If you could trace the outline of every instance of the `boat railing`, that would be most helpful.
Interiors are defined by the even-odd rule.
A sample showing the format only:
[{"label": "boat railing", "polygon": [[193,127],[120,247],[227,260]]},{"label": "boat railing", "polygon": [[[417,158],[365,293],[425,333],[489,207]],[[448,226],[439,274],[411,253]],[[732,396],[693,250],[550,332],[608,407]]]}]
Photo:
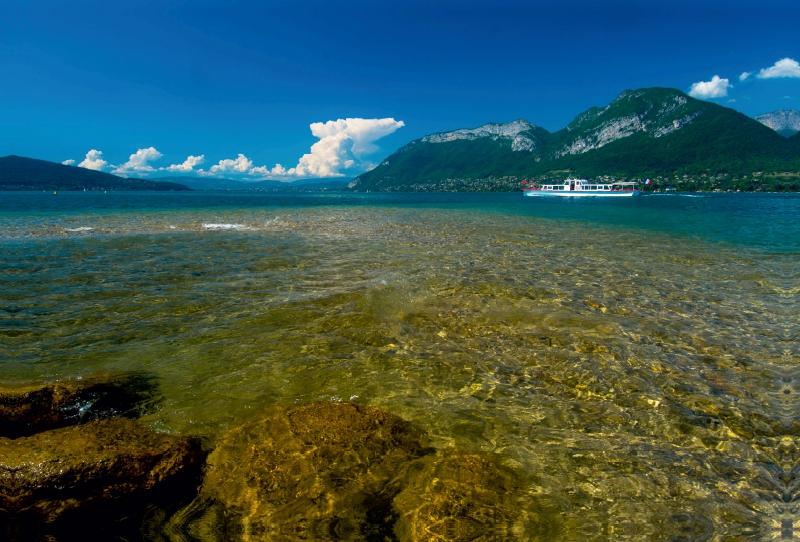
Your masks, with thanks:
[{"label": "boat railing", "polygon": [[562,191],[634,191],[638,189],[638,182],[630,181],[625,181],[605,183],[590,183],[584,180],[580,180],[583,182],[575,182],[575,184],[562,183],[554,184],[544,184],[536,182],[528,184],[522,188],[524,190]]}]

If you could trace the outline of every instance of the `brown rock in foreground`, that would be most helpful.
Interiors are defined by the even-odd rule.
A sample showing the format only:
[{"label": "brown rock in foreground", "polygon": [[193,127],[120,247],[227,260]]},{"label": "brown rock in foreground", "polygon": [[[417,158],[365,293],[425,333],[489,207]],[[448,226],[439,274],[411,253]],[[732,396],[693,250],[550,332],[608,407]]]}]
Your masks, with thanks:
[{"label": "brown rock in foreground", "polygon": [[43,384],[17,383],[0,383],[0,437],[16,438],[52,429],[117,415],[138,415],[137,409],[152,398],[155,392],[154,379],[146,375],[127,375],[121,376],[97,375],[92,377],[51,382]]},{"label": "brown rock in foreground", "polygon": [[156,432],[125,418],[115,418],[72,427],[61,428],[13,440],[0,437],[0,511],[11,517],[43,523],[53,522],[65,513],[93,503],[106,502],[158,486],[183,470],[202,461],[203,455],[199,440]]},{"label": "brown rock in foreground", "polygon": [[394,531],[399,539],[405,542],[527,541],[554,540],[559,533],[560,527],[555,514],[547,511],[533,498],[525,493],[523,485],[515,473],[499,464],[490,456],[449,451],[419,459],[409,468],[405,488],[394,500],[394,507],[401,514]]},{"label": "brown rock in foreground", "polygon": [[[391,533],[394,519],[390,501],[398,490],[390,483],[409,463],[424,453],[420,434],[400,418],[374,407],[346,403],[320,402],[298,407],[271,409],[262,416],[223,437],[209,458],[206,478],[201,493],[201,499],[212,499],[239,519],[235,528],[239,535],[251,540],[363,540]],[[222,513],[212,508],[209,513]]]}]

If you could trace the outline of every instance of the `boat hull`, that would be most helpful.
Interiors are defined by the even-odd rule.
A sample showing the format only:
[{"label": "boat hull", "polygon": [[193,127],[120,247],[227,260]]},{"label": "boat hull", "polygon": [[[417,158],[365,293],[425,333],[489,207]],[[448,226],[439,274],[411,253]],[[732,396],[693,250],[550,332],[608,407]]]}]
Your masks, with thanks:
[{"label": "boat hull", "polygon": [[640,190],[626,190],[601,192],[576,190],[572,191],[562,190],[557,191],[541,190],[529,190],[523,190],[524,196],[539,197],[631,197],[640,195]]}]

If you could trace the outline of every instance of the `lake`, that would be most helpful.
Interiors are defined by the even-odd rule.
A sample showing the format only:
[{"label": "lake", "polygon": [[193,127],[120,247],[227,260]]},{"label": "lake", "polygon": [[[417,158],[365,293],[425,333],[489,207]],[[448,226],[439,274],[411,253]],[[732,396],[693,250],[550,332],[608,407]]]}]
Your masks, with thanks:
[{"label": "lake", "polygon": [[522,194],[193,192],[189,193],[0,193],[0,380],[50,381],[107,372],[152,374],[163,400],[140,421],[156,430],[201,437],[209,450],[225,434],[272,406],[337,401],[375,406],[403,418],[426,434],[431,448],[484,454],[523,479],[520,515],[532,502],[560,525],[541,539],[641,540],[788,539],[800,525],[797,504],[800,494],[800,349],[797,345],[800,310],[800,196],[763,194],[677,194],[581,201],[522,198]]}]

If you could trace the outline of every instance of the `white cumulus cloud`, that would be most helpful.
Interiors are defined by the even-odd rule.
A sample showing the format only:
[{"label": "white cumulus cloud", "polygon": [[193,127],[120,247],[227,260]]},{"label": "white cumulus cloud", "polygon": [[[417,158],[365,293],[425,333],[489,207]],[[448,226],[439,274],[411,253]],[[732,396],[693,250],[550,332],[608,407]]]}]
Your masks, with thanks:
[{"label": "white cumulus cloud", "polygon": [[748,72],[746,71],[739,75],[739,81],[744,81],[749,78],[752,73],[753,72]]},{"label": "white cumulus cloud", "polygon": [[365,168],[371,166],[362,161],[363,156],[376,152],[379,148],[374,142],[404,126],[404,122],[389,118],[377,119],[347,118],[323,122],[312,123],[310,127],[312,134],[319,139],[311,148],[309,153],[303,155],[296,166],[288,169],[280,164],[269,170],[265,166],[261,168],[254,168],[250,174],[267,176],[320,177],[335,177],[344,175],[341,170],[355,168]]},{"label": "white cumulus cloud", "polygon": [[220,160],[218,164],[211,167],[208,173],[214,175],[229,173],[248,173],[253,167],[253,162],[243,154],[238,154],[237,159],[228,159]]},{"label": "white cumulus cloud", "polygon": [[188,173],[194,171],[194,167],[200,165],[204,163],[205,159],[204,155],[196,156],[191,155],[181,164],[174,164],[169,166],[165,168],[159,168],[162,170],[174,172]]},{"label": "white cumulus cloud", "polygon": [[771,67],[760,70],[756,77],[761,79],[778,78],[800,78],[800,63],[793,59],[789,58],[785,58],[778,61]]},{"label": "white cumulus cloud", "polygon": [[289,175],[300,176],[319,177],[342,176],[340,169],[352,167],[356,162],[352,150],[354,143],[353,139],[344,131],[336,134],[323,137],[320,141],[313,144],[308,154],[304,154],[299,160],[297,166],[286,171]]},{"label": "white cumulus cloud", "polygon": [[312,123],[310,128],[314,136],[323,139],[330,137],[335,137],[339,134],[345,133],[353,140],[352,153],[359,158],[364,155],[375,152],[379,149],[373,142],[394,132],[405,125],[403,121],[396,121],[392,118],[374,119],[348,118],[324,123]]},{"label": "white cumulus cloud", "polygon": [[77,165],[84,168],[98,171],[102,171],[108,165],[107,161],[103,160],[101,157],[103,153],[100,151],[93,149],[86,154],[86,158]]},{"label": "white cumulus cloud", "polygon": [[726,78],[721,78],[717,75],[714,75],[711,81],[705,82],[703,81],[694,83],[691,87],[689,94],[690,96],[701,99],[718,98],[727,96],[728,88],[733,88],[728,79]]},{"label": "white cumulus cloud", "polygon": [[286,168],[280,164],[276,164],[275,167],[271,168],[264,166],[254,167],[250,169],[249,174],[264,177],[281,176],[285,176],[287,172]]},{"label": "white cumulus cloud", "polygon": [[144,149],[140,149],[135,153],[130,156],[127,163],[113,167],[117,168],[111,172],[120,175],[126,175],[131,173],[144,174],[155,171],[155,169],[147,163],[153,160],[160,159],[163,155],[153,147]]},{"label": "white cumulus cloud", "polygon": [[67,159],[62,162],[63,165],[71,165],[75,164],[75,160],[73,159]]}]

